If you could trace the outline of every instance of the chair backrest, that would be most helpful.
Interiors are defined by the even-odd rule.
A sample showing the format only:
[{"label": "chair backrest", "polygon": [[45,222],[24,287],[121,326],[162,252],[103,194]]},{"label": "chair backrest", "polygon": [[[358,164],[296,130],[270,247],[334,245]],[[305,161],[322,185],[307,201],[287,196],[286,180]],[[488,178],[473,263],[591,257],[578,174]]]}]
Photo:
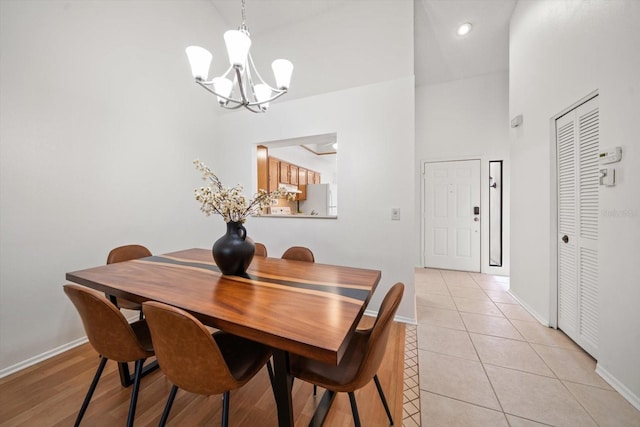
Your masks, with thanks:
[{"label": "chair backrest", "polygon": [[153,352],[141,344],[136,334],[122,313],[102,295],[91,291],[85,287],[73,284],[68,284],[63,287],[65,293],[70,299],[76,308],[80,316],[89,341],[96,351],[108,359],[120,362],[127,362],[139,360],[152,356]]},{"label": "chair backrest", "polygon": [[403,296],[404,288],[404,283],[398,282],[388,291],[383,300],[376,319],[373,326],[368,330],[363,332],[359,331],[356,333],[364,333],[369,335],[362,364],[359,369],[354,382],[359,383],[355,388],[360,388],[370,381],[377,372],[379,368],[385,353],[390,330],[393,320]]},{"label": "chair backrest", "polygon": [[304,261],[311,262],[315,262],[314,256],[312,251],[306,247],[294,246],[287,249],[283,254],[281,258],[283,259]]},{"label": "chair backrest", "polygon": [[255,256],[267,257],[267,250],[265,245],[264,244],[255,242],[254,244],[255,246]]},{"label": "chair backrest", "polygon": [[134,244],[122,246],[112,249],[108,255],[107,264],[122,262],[147,257],[152,255],[148,248],[141,245]]},{"label": "chair backrest", "polygon": [[218,346],[205,326],[193,316],[185,311],[156,301],[151,301],[143,303],[143,310],[149,326],[158,362],[163,372],[170,381],[180,388],[193,393],[208,395],[219,394],[237,387],[238,383],[231,373]]}]

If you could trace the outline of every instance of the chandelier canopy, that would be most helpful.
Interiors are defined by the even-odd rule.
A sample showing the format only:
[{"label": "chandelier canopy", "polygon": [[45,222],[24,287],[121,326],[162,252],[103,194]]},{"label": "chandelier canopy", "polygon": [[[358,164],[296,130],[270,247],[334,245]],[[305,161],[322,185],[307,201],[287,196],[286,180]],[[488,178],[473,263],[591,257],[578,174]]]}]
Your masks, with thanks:
[{"label": "chandelier canopy", "polygon": [[265,112],[268,108],[270,102],[287,93],[294,65],[286,59],[277,59],[271,63],[277,87],[272,87],[263,80],[255,66],[250,51],[251,41],[249,32],[245,23],[245,0],[242,0],[242,23],[238,29],[226,31],[224,37],[230,66],[222,76],[207,80],[212,56],[210,52],[200,46],[188,46],[186,50],[195,82],[210,92],[217,96],[218,102],[223,108],[234,109],[242,107],[256,113]]}]

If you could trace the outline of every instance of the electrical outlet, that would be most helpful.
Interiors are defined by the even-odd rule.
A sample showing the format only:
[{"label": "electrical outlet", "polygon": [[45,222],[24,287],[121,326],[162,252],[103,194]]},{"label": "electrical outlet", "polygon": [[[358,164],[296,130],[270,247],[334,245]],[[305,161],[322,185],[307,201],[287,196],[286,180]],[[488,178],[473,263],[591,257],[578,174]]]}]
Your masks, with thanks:
[{"label": "electrical outlet", "polygon": [[394,220],[400,220],[400,208],[392,208],[391,211],[391,219]]}]

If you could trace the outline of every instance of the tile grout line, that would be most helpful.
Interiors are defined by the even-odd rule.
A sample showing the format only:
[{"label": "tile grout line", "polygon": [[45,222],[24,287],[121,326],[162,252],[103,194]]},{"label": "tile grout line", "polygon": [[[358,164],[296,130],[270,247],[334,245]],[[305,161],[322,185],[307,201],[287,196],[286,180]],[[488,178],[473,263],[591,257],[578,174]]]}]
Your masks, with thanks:
[{"label": "tile grout line", "polygon": [[[496,401],[497,401],[503,416],[508,425],[510,424],[506,416],[504,408],[500,400],[496,391],[493,383],[487,371],[484,363],[477,349],[474,341],[471,337],[469,332],[467,332],[467,335],[471,344],[482,367],[482,369],[485,375],[493,393]],[[472,277],[471,277],[473,281],[477,284],[476,280]],[[482,292],[486,295],[483,289]],[[487,295],[488,299],[490,297]],[[464,317],[463,320],[464,323]]]},{"label": "tile grout line", "polygon": [[[553,375],[553,377],[548,377],[544,375],[537,374],[512,368],[502,367],[504,369],[509,369],[534,375],[536,375],[548,378],[552,378],[560,382],[562,386],[569,394],[587,414],[592,419],[596,425],[600,425],[598,423],[592,415],[587,409],[574,395],[571,391],[564,383],[557,374],[547,362],[536,350],[531,343],[514,323],[510,317],[508,317],[500,307],[496,305],[496,306],[500,311],[508,322],[518,333],[524,340],[524,341],[528,346],[540,359]],[[477,354],[484,371],[494,392],[499,403],[502,409],[502,405],[498,397],[491,380],[479,355]],[[482,286],[472,277],[472,279],[481,289],[486,296],[495,304],[495,302]],[[475,343],[471,340],[473,346],[477,353],[477,349],[475,347]],[[506,419],[506,413],[503,407],[502,411]],[[551,345],[548,347],[557,347]],[[513,304],[520,306],[519,304]],[[507,423],[509,423],[507,418]]]},{"label": "tile grout line", "polygon": [[[417,325],[410,325],[406,324],[405,341],[405,366],[404,370],[405,374],[403,396],[403,425],[409,425],[407,420],[411,420],[412,424],[420,426],[422,424],[416,422],[416,415],[419,421],[421,415],[420,398],[419,375],[418,350],[417,338]],[[413,405],[417,408],[417,412],[410,413],[404,409],[407,404]],[[405,403],[405,398],[408,391],[414,392],[417,396]],[[412,379],[416,384],[416,386],[408,388],[406,379]],[[415,359],[415,365],[409,367],[407,361],[411,359]],[[416,372],[409,375],[408,369],[412,368]],[[413,357],[407,357],[407,354],[413,354]]]},{"label": "tile grout line", "polygon": [[[508,417],[514,417],[539,423],[539,421],[510,412],[506,412],[485,367],[494,366],[507,370],[542,378],[559,381],[568,398],[577,404],[575,409],[580,408],[583,414],[597,426],[601,424],[596,420],[596,413],[592,414],[587,405],[582,403],[574,392],[569,388],[569,384],[577,384],[591,389],[605,391],[615,391],[586,381],[574,380],[563,380],[561,376],[543,356],[546,352],[545,348],[562,350],[562,352],[581,352],[576,348],[570,348],[555,340],[556,335],[544,334],[539,339],[537,330],[529,330],[529,319],[520,314],[522,307],[518,302],[504,299],[502,295],[505,291],[501,287],[508,286],[508,282],[485,282],[481,275],[468,274],[462,275],[445,274],[442,270],[434,269],[435,275],[424,277],[424,281],[436,290],[433,294],[444,295],[446,290],[452,302],[451,307],[439,305],[440,299],[432,299],[428,305],[417,304],[417,308],[456,312],[462,321],[463,330],[447,325],[432,324],[434,327],[462,332],[466,333],[499,405],[502,410],[497,410],[460,399],[430,391],[420,388],[421,395],[430,394],[437,395],[471,405],[502,413],[508,426],[512,421]],[[551,376],[514,367],[506,367],[499,364],[485,363],[481,358],[475,343],[471,338],[468,323],[462,315],[465,311],[460,308],[476,309],[473,305],[467,306],[464,300],[461,307],[452,292],[452,286],[460,298],[480,299],[483,294],[497,309],[496,313],[502,313],[502,318],[506,320],[504,326],[510,325],[520,338],[494,334],[486,332],[472,332],[480,336],[496,337],[502,340],[527,343],[526,348],[542,362],[541,367],[546,367]],[[489,317],[500,317],[487,307],[487,313],[470,311],[467,313]],[[465,293],[457,288],[471,288],[473,284],[483,292],[479,293],[474,291]],[[467,358],[425,349],[424,351],[448,356],[463,360]],[[416,336],[418,360],[420,348],[418,340]],[[425,289],[429,301],[429,290]],[[535,326],[540,322],[531,321]],[[511,310],[511,306],[520,308]],[[410,426],[416,426],[414,421]],[[480,311],[483,307],[477,306]],[[470,317],[469,321],[475,320]],[[466,280],[471,277],[471,281]]]}]

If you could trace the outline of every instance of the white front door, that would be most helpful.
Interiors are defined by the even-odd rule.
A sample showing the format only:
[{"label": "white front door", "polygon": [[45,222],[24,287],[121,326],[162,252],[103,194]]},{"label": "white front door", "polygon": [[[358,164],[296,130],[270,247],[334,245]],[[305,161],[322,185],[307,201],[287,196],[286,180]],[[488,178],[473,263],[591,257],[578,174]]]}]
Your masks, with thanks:
[{"label": "white front door", "polygon": [[424,267],[480,272],[480,160],[466,160],[464,161],[424,162],[423,185],[424,210],[423,214],[424,246]]}]

